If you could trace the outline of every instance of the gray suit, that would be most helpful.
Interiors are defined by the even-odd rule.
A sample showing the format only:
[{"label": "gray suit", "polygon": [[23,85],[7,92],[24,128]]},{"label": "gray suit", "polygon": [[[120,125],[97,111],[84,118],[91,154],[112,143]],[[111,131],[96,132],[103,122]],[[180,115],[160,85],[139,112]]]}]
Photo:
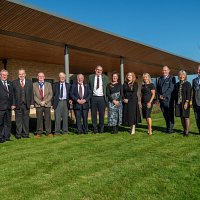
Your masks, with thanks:
[{"label": "gray suit", "polygon": [[198,77],[194,79],[193,78],[192,85],[192,89],[193,93],[192,98],[193,107],[195,115],[196,121],[197,126],[199,130],[199,134],[200,132],[200,84],[199,80],[200,78]]}]

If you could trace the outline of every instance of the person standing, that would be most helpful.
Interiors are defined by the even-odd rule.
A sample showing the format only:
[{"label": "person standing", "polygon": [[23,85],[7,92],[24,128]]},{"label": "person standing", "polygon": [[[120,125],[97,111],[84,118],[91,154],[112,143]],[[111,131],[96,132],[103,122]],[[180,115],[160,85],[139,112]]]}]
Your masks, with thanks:
[{"label": "person standing", "polygon": [[191,91],[191,85],[187,80],[187,74],[184,70],[180,70],[178,74],[179,83],[178,81],[175,85],[175,115],[176,117],[180,117],[181,119],[182,126],[184,130],[183,134],[185,135],[183,136],[188,136],[189,134],[190,118],[190,109]]},{"label": "person standing", "polygon": [[[55,118],[55,132],[54,136],[55,136],[69,132],[68,131],[68,112],[69,114],[68,108],[69,100],[70,88],[70,84],[68,83],[66,83],[66,74],[62,72],[60,72],[59,75],[59,82],[54,83],[53,88],[53,100],[52,98]],[[61,119],[62,121],[62,129],[61,126]]]},{"label": "person standing", "polygon": [[[76,83],[72,85],[70,95],[73,102],[73,109],[75,114],[76,120],[77,130],[78,134],[84,133],[85,134],[89,133],[88,132],[88,119],[89,103],[91,96],[91,91],[88,84],[84,84],[84,75],[80,74],[78,74],[77,77],[77,83]],[[81,123],[81,122],[81,117],[83,121],[83,123]]]},{"label": "person standing", "polygon": [[121,84],[118,81],[119,78],[118,73],[114,72],[113,74],[112,72],[112,82],[107,85],[107,89],[106,93],[109,101],[108,104],[108,126],[112,126],[113,130],[112,129],[112,133],[116,133],[118,132],[118,128],[122,123],[122,104],[123,92],[123,88]]},{"label": "person standing", "polygon": [[[98,65],[95,69],[95,74],[90,75],[89,78],[89,85],[92,92],[91,105],[92,122],[93,128],[94,133],[98,133],[96,132],[103,133],[104,131],[104,121],[105,109],[107,101],[106,92],[106,87],[109,81],[108,77],[106,75],[102,74],[103,70],[103,68],[102,67]],[[99,114],[99,128],[97,125],[97,110]]]},{"label": "person standing", "polygon": [[173,133],[174,119],[174,86],[176,82],[175,77],[171,76],[170,74],[170,70],[168,66],[164,66],[162,69],[163,76],[161,76],[158,80],[157,86],[157,90],[158,98],[160,103],[160,107],[164,117],[166,124],[166,133]]},{"label": "person standing", "polygon": [[33,87],[34,101],[36,109],[37,125],[37,129],[35,137],[41,137],[41,136],[44,131],[43,123],[44,121],[46,134],[47,135],[51,136],[51,110],[50,112],[51,106],[51,102],[53,94],[52,89],[51,83],[46,82],[45,80],[45,76],[43,72],[39,72],[41,73],[38,73],[38,82],[33,83]]},{"label": "person standing", "polygon": [[140,113],[138,102],[138,94],[137,96],[138,90],[138,85],[136,81],[135,83],[136,78],[134,73],[132,72],[128,72],[125,77],[125,82],[123,85],[123,92],[124,96],[123,103],[123,124],[126,125],[131,126],[131,133],[132,135],[135,134],[135,128],[138,123],[141,122],[141,118]]},{"label": "person standing", "polygon": [[30,108],[33,108],[34,106],[33,93],[33,88],[32,81],[27,79],[26,78],[26,73],[24,69],[19,69],[18,72],[18,79],[14,80],[12,83],[13,87],[14,99],[15,112],[16,126],[16,139],[21,139],[21,137],[25,138],[29,138],[29,120]]},{"label": "person standing", "polygon": [[10,141],[11,131],[11,110],[15,108],[13,105],[13,89],[10,81],[7,80],[8,76],[8,71],[4,69],[0,72],[0,112],[0,143],[3,143],[7,141]]},{"label": "person standing", "polygon": [[200,64],[197,69],[197,75],[198,75],[197,77],[193,79],[192,84],[192,89],[193,93],[192,98],[192,102],[195,116],[196,122],[198,129],[200,135]]},{"label": "person standing", "polygon": [[153,83],[151,83],[151,77],[148,73],[144,73],[143,76],[143,80],[144,84],[142,85],[141,92],[141,98],[142,112],[143,118],[145,118],[147,122],[148,126],[148,134],[151,135],[152,135],[152,122],[151,113],[153,106],[153,102],[155,95],[155,87]]}]

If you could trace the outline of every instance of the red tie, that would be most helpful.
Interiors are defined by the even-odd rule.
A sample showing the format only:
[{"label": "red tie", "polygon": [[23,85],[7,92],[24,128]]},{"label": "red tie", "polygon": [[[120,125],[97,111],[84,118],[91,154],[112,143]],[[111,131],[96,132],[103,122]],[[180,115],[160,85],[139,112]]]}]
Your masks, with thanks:
[{"label": "red tie", "polygon": [[25,81],[21,80],[21,87],[24,88],[24,82]]},{"label": "red tie", "polygon": [[40,92],[41,100],[43,101],[44,96],[43,95],[43,88],[40,88]]}]

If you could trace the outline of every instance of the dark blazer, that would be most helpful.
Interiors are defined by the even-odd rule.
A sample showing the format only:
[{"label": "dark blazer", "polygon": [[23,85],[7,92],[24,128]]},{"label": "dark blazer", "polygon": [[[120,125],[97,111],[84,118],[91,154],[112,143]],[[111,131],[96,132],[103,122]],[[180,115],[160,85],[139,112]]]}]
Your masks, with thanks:
[{"label": "dark blazer", "polygon": [[[53,84],[53,93],[52,104],[54,109],[56,109],[58,105],[59,101],[60,91],[60,82],[57,82]],[[70,93],[70,84],[65,82],[66,90],[67,102],[69,101]]]},{"label": "dark blazer", "polygon": [[[192,89],[191,88],[191,84],[187,81],[183,83],[182,88],[182,94],[181,92],[182,98],[182,103],[180,106],[178,103],[178,94],[180,86],[180,82],[177,82],[175,85],[175,115],[178,116],[189,117],[190,109],[190,103],[188,103],[188,105],[187,109],[184,109],[184,105],[187,99],[189,102],[191,99],[191,93]],[[181,105],[181,110],[180,108]]]},{"label": "dark blazer", "polygon": [[[187,80],[184,84],[183,82],[182,89],[182,99],[183,105],[187,99],[188,100],[190,101],[191,99],[191,85]],[[175,103],[178,103],[178,93],[180,86],[180,82],[177,82],[175,85]]]},{"label": "dark blazer", "polygon": [[13,105],[13,90],[12,85],[10,81],[7,81],[8,86],[9,96],[8,95],[7,91],[3,84],[1,80],[0,81],[0,109],[1,111],[9,109],[7,110],[11,110],[11,106]]},{"label": "dark blazer", "polygon": [[193,78],[192,85],[192,90],[193,94],[192,97],[192,102],[194,106],[196,106],[194,105],[200,106],[200,86],[198,82],[198,77],[194,79]]},{"label": "dark blazer", "polygon": [[[30,105],[34,105],[33,90],[33,85],[31,80],[25,79],[24,93],[25,95],[25,102],[24,102],[26,105],[27,109],[30,109]],[[20,79],[17,79],[12,82],[13,87],[14,99],[14,104],[12,105],[16,106],[16,109],[19,109],[20,108],[22,92],[21,88]]]},{"label": "dark blazer", "polygon": [[[106,94],[106,88],[109,82],[109,79],[106,75],[102,74],[103,89],[104,96],[106,103],[108,100]],[[93,74],[89,76],[89,85],[92,92],[93,93],[94,86],[95,74]]]},{"label": "dark blazer", "polygon": [[92,93],[90,89],[88,84],[84,84],[84,94],[83,99],[87,100],[86,101],[83,105],[78,104],[77,101],[77,100],[81,98],[79,98],[78,89],[78,85],[77,83],[72,85],[70,95],[73,102],[73,109],[76,110],[81,109],[82,106],[82,109],[89,109],[89,103]]},{"label": "dark blazer", "polygon": [[164,99],[163,101],[167,101],[168,102],[172,99],[173,101],[174,97],[174,86],[176,82],[176,81],[175,77],[171,76],[168,76],[165,80],[164,78],[163,76],[158,79],[157,87],[157,91],[158,97],[163,95]]}]

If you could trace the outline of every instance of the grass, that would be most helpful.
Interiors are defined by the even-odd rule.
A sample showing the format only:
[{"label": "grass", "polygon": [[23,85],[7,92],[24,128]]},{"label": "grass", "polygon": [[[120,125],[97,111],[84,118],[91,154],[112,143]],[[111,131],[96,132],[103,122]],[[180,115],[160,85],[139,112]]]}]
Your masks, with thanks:
[{"label": "grass", "polygon": [[161,132],[164,128],[164,121],[160,113],[153,115],[154,130],[152,138],[147,135],[147,129],[145,120],[137,129],[136,136],[131,136],[128,132],[128,128],[122,127],[120,133],[113,135],[109,133],[100,134],[76,135],[73,133],[59,137],[50,138],[45,136],[38,139],[33,138],[27,139],[15,140],[13,136],[13,142],[9,142],[0,145],[0,199],[5,200],[45,200],[49,199],[60,200],[73,200],[80,199],[87,200],[98,199],[103,200],[140,199],[144,200],[163,199],[177,200],[200,199],[200,136],[196,134],[197,130],[193,114],[191,116],[191,133],[189,137],[182,137],[181,132],[180,118],[176,119],[175,134],[165,134]]}]

